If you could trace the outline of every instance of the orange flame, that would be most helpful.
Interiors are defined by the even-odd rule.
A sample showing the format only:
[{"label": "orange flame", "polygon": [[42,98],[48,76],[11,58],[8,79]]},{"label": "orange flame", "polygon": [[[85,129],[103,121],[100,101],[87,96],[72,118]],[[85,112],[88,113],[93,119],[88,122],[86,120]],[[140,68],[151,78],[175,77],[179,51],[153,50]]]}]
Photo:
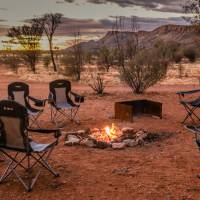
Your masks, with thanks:
[{"label": "orange flame", "polygon": [[121,136],[121,132],[117,130],[117,129],[114,124],[114,122],[111,127],[107,126],[101,130],[98,129],[94,131],[91,135],[91,137],[97,140],[98,141],[111,142],[116,139],[120,137]]}]

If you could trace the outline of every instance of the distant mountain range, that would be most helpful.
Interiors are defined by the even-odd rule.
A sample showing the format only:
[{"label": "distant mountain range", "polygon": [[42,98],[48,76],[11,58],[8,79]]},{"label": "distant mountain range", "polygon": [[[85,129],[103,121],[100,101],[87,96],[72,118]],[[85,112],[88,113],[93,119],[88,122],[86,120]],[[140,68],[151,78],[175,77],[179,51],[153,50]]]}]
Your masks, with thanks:
[{"label": "distant mountain range", "polygon": [[[200,36],[200,32],[199,34],[192,26],[174,25],[165,25],[150,31],[141,31],[137,32],[140,46],[147,48],[151,48],[155,43],[156,41],[161,40],[166,42],[171,41],[175,41],[185,46],[197,46],[197,41]],[[85,42],[80,43],[79,45],[81,45],[84,50],[89,51],[96,51],[103,45],[104,45],[111,48],[115,47],[116,44],[114,35],[110,30],[104,37],[96,41],[92,40]],[[132,37],[133,33],[129,32],[118,32],[118,34],[123,34],[123,38],[127,38]],[[67,51],[71,49],[73,47],[70,47],[66,49]],[[127,39],[121,42],[127,42]]]}]

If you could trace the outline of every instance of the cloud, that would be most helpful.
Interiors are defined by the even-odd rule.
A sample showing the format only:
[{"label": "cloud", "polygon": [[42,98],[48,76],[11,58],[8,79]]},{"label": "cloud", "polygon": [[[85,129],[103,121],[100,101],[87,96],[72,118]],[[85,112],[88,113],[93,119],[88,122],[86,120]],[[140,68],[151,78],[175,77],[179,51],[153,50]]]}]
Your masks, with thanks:
[{"label": "cloud", "polygon": [[65,0],[63,1],[70,3],[72,3],[76,0]]},{"label": "cloud", "polygon": [[56,35],[62,35],[73,36],[75,32],[80,31],[82,35],[87,35],[102,34],[106,32],[111,29],[112,25],[112,21],[107,19],[104,19],[96,21],[97,20],[91,19],[81,19],[67,18],[63,17],[62,20],[62,22],[56,32]]},{"label": "cloud", "polygon": [[[97,35],[101,36],[105,34],[108,31],[112,30],[113,25],[115,21],[114,17],[111,16],[109,19],[93,20],[95,19],[80,19],[66,18],[62,18],[62,24],[61,24],[56,32],[56,35],[63,36],[73,36],[75,32],[80,31],[81,35],[86,36],[92,36]],[[136,20],[139,26],[139,30],[143,30],[150,31],[160,26],[169,24],[186,25],[187,23],[183,18],[179,17],[175,17],[164,19],[166,18],[142,18],[137,17]],[[125,18],[126,23],[124,24],[130,24],[130,22],[131,18]]]},{"label": "cloud", "polygon": [[[58,36],[66,36],[73,37],[75,33],[80,32],[82,36],[85,36],[93,38],[94,36],[96,37],[104,35],[107,32],[111,30],[115,22],[116,17],[114,16],[110,16],[109,18],[105,19],[98,20],[90,19],[79,19],[62,17],[62,22],[56,31],[55,35]],[[164,19],[166,18],[150,18],[136,17],[136,20],[139,26],[139,30],[143,30],[148,31],[153,30],[153,29],[163,25],[172,24],[184,25],[188,23],[182,18],[180,17],[175,17]],[[128,17],[124,17],[126,29],[128,29],[130,25],[131,20],[132,19]],[[24,21],[25,23],[30,22],[30,19],[28,19]]]},{"label": "cloud", "polygon": [[[87,0],[87,2],[95,4],[104,4],[111,3],[119,5],[121,7],[127,7],[140,6],[148,10],[152,10],[164,12],[183,12],[183,1],[181,0],[173,0],[175,1],[169,0],[151,0],[153,1],[147,0]],[[72,3],[76,1],[77,0],[64,0],[65,2]]]}]

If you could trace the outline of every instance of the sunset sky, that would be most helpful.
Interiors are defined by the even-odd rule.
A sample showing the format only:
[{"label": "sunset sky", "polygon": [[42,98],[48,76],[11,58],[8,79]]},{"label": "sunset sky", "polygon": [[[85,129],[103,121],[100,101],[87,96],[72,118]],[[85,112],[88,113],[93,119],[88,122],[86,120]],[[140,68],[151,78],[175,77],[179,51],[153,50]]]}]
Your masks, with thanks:
[{"label": "sunset sky", "polygon": [[[137,16],[140,29],[145,30],[151,30],[159,26],[166,24],[183,24],[187,23],[181,18],[184,14],[182,8],[184,4],[184,0],[152,0],[154,1],[146,0],[0,0],[0,49],[3,48],[2,40],[6,40],[5,36],[9,27],[23,25],[27,20],[50,12],[55,13],[62,13],[63,15],[62,24],[56,34],[55,41],[54,40],[55,45],[61,48],[65,48],[69,44],[75,29],[79,27],[83,40],[96,39],[103,36],[107,31],[111,29],[113,20],[115,16],[127,16],[125,17]],[[46,50],[47,45],[45,37],[42,42],[42,47]]]}]

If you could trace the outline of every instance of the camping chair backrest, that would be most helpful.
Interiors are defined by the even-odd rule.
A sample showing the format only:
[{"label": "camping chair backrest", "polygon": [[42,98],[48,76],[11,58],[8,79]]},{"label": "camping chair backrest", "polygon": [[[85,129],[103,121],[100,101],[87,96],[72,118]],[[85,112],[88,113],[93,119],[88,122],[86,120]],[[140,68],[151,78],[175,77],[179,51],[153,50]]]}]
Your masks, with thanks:
[{"label": "camping chair backrest", "polygon": [[60,103],[71,101],[68,95],[71,90],[71,85],[70,81],[62,79],[58,80],[57,80],[50,82],[49,88],[53,98],[54,102],[59,103]]},{"label": "camping chair backrest", "polygon": [[4,101],[0,101],[0,147],[3,147],[16,150],[27,150],[28,145],[27,147],[28,141],[25,132],[28,122],[28,118],[27,109],[23,106],[16,102],[11,100],[2,100]]},{"label": "camping chair backrest", "polygon": [[14,82],[8,85],[8,95],[11,99],[12,100],[13,100],[19,103],[24,106],[27,106],[27,98],[29,95],[29,87],[26,83],[20,82]]}]

